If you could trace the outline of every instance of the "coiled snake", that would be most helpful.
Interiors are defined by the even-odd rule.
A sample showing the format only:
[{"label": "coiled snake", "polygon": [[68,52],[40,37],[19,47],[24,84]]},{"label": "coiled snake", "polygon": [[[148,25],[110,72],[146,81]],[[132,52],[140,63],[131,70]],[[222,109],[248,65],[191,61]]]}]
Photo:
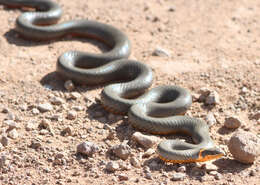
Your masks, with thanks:
[{"label": "coiled snake", "polygon": [[223,154],[214,144],[209,135],[208,127],[206,123],[198,119],[185,116],[175,116],[178,114],[183,114],[190,106],[192,102],[191,96],[188,91],[180,87],[174,86],[160,86],[146,91],[152,84],[153,75],[151,69],[147,66],[137,61],[133,61],[127,59],[130,54],[131,47],[127,36],[117,29],[109,25],[92,21],[85,20],[71,21],[59,24],[55,24],[60,18],[62,11],[59,5],[49,0],[0,0],[0,4],[6,5],[10,7],[29,7],[37,9],[33,12],[26,12],[19,16],[16,21],[16,31],[22,36],[29,39],[40,40],[46,40],[55,39],[68,35],[78,36],[90,38],[98,40],[109,46],[111,50],[102,54],[94,54],[75,51],[69,51],[60,56],[57,63],[57,71],[63,78],[72,80],[77,83],[83,84],[94,85],[110,82],[118,82],[105,86],[101,94],[102,103],[105,108],[115,113],[128,114],[129,122],[136,128],[155,134],[169,134],[179,132],[187,134],[191,136],[196,144],[192,144],[177,140],[170,140],[162,141],[158,146],[157,150],[160,158],[166,161],[178,163],[204,161],[221,157]]}]

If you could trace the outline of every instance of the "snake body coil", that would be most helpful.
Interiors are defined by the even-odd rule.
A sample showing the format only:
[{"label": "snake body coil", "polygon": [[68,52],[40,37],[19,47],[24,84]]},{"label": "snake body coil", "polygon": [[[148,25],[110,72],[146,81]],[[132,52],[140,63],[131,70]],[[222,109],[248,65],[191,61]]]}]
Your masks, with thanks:
[{"label": "snake body coil", "polygon": [[126,59],[130,54],[131,47],[127,36],[117,29],[109,25],[87,20],[71,21],[59,24],[55,24],[59,19],[62,13],[61,8],[55,3],[48,0],[0,0],[0,4],[16,7],[31,7],[37,10],[34,12],[27,12],[18,17],[16,24],[16,29],[23,37],[36,40],[47,40],[59,38],[68,35],[78,36],[90,38],[98,40],[104,43],[112,49],[104,54],[95,54],[76,51],[69,51],[60,56],[57,63],[57,72],[66,79],[70,79],[81,84],[96,85],[109,82],[118,82],[105,86],[101,94],[101,99],[104,107],[115,113],[128,114],[129,122],[135,127],[154,134],[169,134],[179,132],[191,135],[196,144],[192,144],[176,140],[167,140],[160,143],[157,150],[161,159],[167,161],[179,163],[188,162],[203,161],[220,157],[222,153],[214,144],[209,135],[208,127],[205,122],[197,119],[185,116],[174,116],[177,114],[184,114],[190,106],[192,102],[191,96],[186,89],[175,86],[160,86],[146,91],[152,84],[153,77],[151,69],[147,66],[139,62]]}]

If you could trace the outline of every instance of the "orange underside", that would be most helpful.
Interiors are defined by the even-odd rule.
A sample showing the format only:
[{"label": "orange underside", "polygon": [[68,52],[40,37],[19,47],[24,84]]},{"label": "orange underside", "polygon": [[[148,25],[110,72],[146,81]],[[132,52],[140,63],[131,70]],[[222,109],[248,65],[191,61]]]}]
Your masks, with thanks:
[{"label": "orange underside", "polygon": [[203,162],[215,159],[217,159],[223,156],[224,155],[220,154],[218,155],[212,156],[200,157],[196,159],[179,160],[170,160],[163,157],[159,155],[159,158],[164,161],[166,162],[175,163],[180,163],[178,164],[186,163],[199,162]]}]

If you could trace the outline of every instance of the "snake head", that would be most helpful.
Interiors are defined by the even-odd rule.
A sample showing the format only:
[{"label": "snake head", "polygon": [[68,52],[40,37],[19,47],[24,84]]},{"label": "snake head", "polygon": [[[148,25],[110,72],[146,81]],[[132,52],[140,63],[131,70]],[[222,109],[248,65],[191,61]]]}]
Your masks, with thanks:
[{"label": "snake head", "polygon": [[213,159],[217,159],[225,155],[225,153],[220,149],[216,147],[211,147],[213,148],[201,149],[199,155],[200,157],[199,158],[201,162],[204,161],[212,160]]}]

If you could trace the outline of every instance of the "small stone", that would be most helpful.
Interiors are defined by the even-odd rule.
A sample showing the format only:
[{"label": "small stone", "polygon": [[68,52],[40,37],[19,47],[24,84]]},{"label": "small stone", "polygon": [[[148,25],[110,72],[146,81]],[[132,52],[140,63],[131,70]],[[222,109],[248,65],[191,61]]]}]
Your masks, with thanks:
[{"label": "small stone", "polygon": [[71,94],[71,98],[74,99],[79,99],[81,96],[81,94],[77,92],[72,92]]},{"label": "small stone", "polygon": [[28,108],[29,107],[25,104],[23,104],[19,106],[20,110],[22,111],[26,111]]},{"label": "small stone", "polygon": [[256,112],[255,114],[253,114],[252,118],[256,120],[260,120],[260,111]]},{"label": "small stone", "polygon": [[202,87],[199,91],[200,97],[198,99],[199,102],[204,102],[206,98],[207,98],[212,90],[206,87]]},{"label": "small stone", "polygon": [[39,109],[35,108],[33,108],[32,111],[33,114],[36,115],[40,113]]},{"label": "small stone", "polygon": [[172,176],[171,180],[173,181],[177,181],[184,180],[184,179],[186,176],[186,174],[182,173],[174,173]]},{"label": "small stone", "polygon": [[145,135],[139,132],[135,132],[132,136],[132,139],[136,141],[140,144],[146,148],[150,148],[157,144],[159,142],[159,138],[155,136],[151,136]]},{"label": "small stone", "polygon": [[0,141],[3,146],[7,146],[9,142],[9,139],[4,135],[3,134]]},{"label": "small stone", "polygon": [[155,150],[151,148],[150,148],[146,151],[145,152],[142,157],[145,158],[147,158],[151,156],[155,153]]},{"label": "small stone", "polygon": [[118,157],[121,159],[125,160],[130,156],[131,152],[131,147],[130,149],[129,145],[125,144],[119,144],[121,145],[116,145],[112,147],[111,146],[111,151]]},{"label": "small stone", "polygon": [[167,57],[171,57],[171,56],[170,52],[162,48],[158,47],[153,51],[152,55],[155,56]]},{"label": "small stone", "polygon": [[8,137],[12,138],[13,139],[19,138],[18,137],[19,135],[16,129],[12,129],[12,130],[8,132]]},{"label": "small stone", "polygon": [[111,172],[115,172],[115,171],[119,170],[119,164],[116,162],[110,161],[112,162],[108,162],[106,166],[106,170]]},{"label": "small stone", "polygon": [[248,92],[248,89],[244,86],[243,88],[242,86],[241,93],[244,94]]},{"label": "small stone", "polygon": [[91,156],[95,153],[99,151],[99,147],[95,144],[91,142],[83,142],[77,146],[77,153],[79,153],[87,156]]},{"label": "small stone", "polygon": [[74,131],[73,127],[69,126],[64,129],[63,130],[61,133],[62,136],[72,136],[73,134],[73,129]]},{"label": "small stone", "polygon": [[48,135],[49,134],[49,130],[45,129],[41,129],[39,132],[40,135]]},{"label": "small stone", "polygon": [[39,103],[38,108],[40,111],[41,112],[45,112],[52,111],[53,110],[53,106],[51,104],[47,103],[42,103],[44,104],[40,104]]},{"label": "small stone", "polygon": [[122,181],[127,181],[129,179],[127,175],[126,174],[122,174],[122,173],[118,175],[119,180]]},{"label": "small stone", "polygon": [[215,105],[220,103],[220,101],[219,94],[215,91],[211,91],[213,92],[209,92],[211,93],[206,97],[205,102],[206,105]]},{"label": "small stone", "polygon": [[64,85],[65,89],[68,89],[66,90],[71,91],[75,89],[75,87],[72,81],[70,80],[69,80],[65,82]]},{"label": "small stone", "polygon": [[72,120],[76,119],[77,115],[77,112],[72,110],[70,111],[69,111],[67,115],[67,119]]},{"label": "small stone", "polygon": [[8,113],[9,111],[9,109],[5,107],[2,109],[2,113]]},{"label": "small stone", "polygon": [[40,141],[32,140],[30,146],[32,148],[37,150],[37,149],[41,147],[41,143],[39,142]]},{"label": "small stone", "polygon": [[170,12],[174,12],[175,10],[175,8],[173,7],[171,7],[167,10]]},{"label": "small stone", "polygon": [[202,164],[202,168],[206,170],[208,172],[213,171],[217,171],[218,169],[219,168],[210,161],[208,161]]},{"label": "small stone", "polygon": [[241,121],[238,117],[234,116],[230,116],[230,117],[225,118],[225,120],[224,124],[226,128],[235,129],[241,126],[242,122]]},{"label": "small stone", "polygon": [[145,174],[145,178],[151,180],[153,179],[152,176],[151,172],[146,172]]},{"label": "small stone", "polygon": [[130,160],[130,162],[134,167],[139,168],[141,167],[140,162],[137,158],[133,157],[131,157]]},{"label": "small stone", "polygon": [[210,171],[209,174],[215,177],[216,180],[220,180],[222,177],[222,175],[216,171]]},{"label": "small stone", "polygon": [[26,131],[30,131],[36,129],[37,128],[37,124],[36,123],[32,121],[28,121],[26,125],[25,126]]},{"label": "small stone", "polygon": [[242,163],[251,164],[253,163],[260,154],[260,139],[252,133],[240,130],[233,134],[228,144],[228,147],[230,151],[234,158]]},{"label": "small stone", "polygon": [[0,168],[2,168],[7,165],[7,163],[6,156],[2,154],[0,157]]},{"label": "small stone", "polygon": [[11,120],[5,120],[3,123],[7,126],[8,126],[7,132],[11,131],[11,130],[16,128],[16,129],[20,128],[15,121]]},{"label": "small stone", "polygon": [[119,162],[120,169],[123,170],[130,170],[132,168],[130,164],[126,163],[121,161],[122,162]]},{"label": "small stone", "polygon": [[217,119],[216,121],[214,114],[211,112],[209,112],[206,117],[206,119],[205,119],[209,126],[210,127],[217,123]]},{"label": "small stone", "polygon": [[177,172],[186,172],[186,166],[181,166],[177,168]]},{"label": "small stone", "polygon": [[76,111],[83,111],[84,109],[84,107],[82,106],[72,106],[72,109]]},{"label": "small stone", "polygon": [[54,96],[54,98],[53,96],[50,100],[50,102],[55,105],[60,105],[64,103],[64,100],[62,98]]},{"label": "small stone", "polygon": [[193,102],[194,102],[198,101],[201,95],[197,93],[192,93],[192,98]]},{"label": "small stone", "polygon": [[47,119],[43,119],[43,121],[42,119],[38,127],[41,129],[45,129],[49,130],[50,128],[50,123]]}]

